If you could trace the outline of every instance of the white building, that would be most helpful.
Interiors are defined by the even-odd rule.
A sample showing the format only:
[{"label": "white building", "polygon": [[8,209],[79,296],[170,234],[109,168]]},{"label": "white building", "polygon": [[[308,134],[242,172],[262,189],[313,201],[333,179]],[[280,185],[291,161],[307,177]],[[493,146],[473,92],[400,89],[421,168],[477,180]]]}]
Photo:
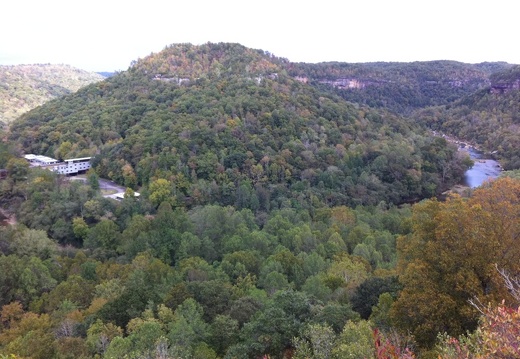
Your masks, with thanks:
[{"label": "white building", "polygon": [[63,162],[58,164],[54,166],[52,170],[60,174],[76,174],[80,172],[84,172],[91,168],[91,162],[90,164],[91,157],[85,157],[83,158],[78,158],[68,159]]},{"label": "white building", "polygon": [[46,166],[56,164],[58,163],[58,160],[46,156],[40,155],[28,154],[23,157],[30,163],[31,166]]}]

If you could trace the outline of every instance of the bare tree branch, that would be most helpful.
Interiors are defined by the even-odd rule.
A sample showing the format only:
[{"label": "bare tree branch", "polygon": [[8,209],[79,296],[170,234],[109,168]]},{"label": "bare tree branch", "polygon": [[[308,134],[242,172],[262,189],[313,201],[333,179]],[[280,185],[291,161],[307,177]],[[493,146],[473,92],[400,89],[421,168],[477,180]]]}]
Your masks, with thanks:
[{"label": "bare tree branch", "polygon": [[516,301],[518,305],[519,303],[520,305],[520,279],[515,277],[513,277],[503,269],[499,269],[497,264],[494,265],[496,269],[503,279],[505,285],[509,292]]}]

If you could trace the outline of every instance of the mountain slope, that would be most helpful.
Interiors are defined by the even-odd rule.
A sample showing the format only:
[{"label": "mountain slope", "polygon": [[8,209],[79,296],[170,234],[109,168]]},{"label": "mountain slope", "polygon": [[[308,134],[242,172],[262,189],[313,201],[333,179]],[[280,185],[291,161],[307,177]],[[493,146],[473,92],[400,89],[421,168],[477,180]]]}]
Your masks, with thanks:
[{"label": "mountain slope", "polygon": [[345,63],[335,62],[315,64],[292,63],[287,66],[288,73],[324,90],[332,90],[339,95],[350,101],[368,105],[373,107],[386,108],[399,113],[408,114],[415,109],[429,106],[442,105],[452,102],[490,85],[490,74],[509,68],[514,65],[500,62],[492,63],[468,64],[452,61],[428,61],[426,62],[398,63],[379,62],[375,63]]},{"label": "mountain slope", "polygon": [[24,113],[50,100],[76,91],[80,88],[88,84],[102,80],[104,77],[98,74],[81,70],[65,65],[35,64],[37,65],[26,65],[0,66],[0,123],[9,123]]},{"label": "mountain slope", "polygon": [[61,157],[96,155],[94,165],[99,174],[131,187],[147,186],[160,178],[168,180],[170,190],[182,204],[191,205],[215,202],[262,210],[287,206],[312,207],[310,203],[326,205],[349,204],[376,204],[382,201],[398,203],[432,195],[458,180],[464,171],[464,165],[454,150],[445,141],[424,135],[419,127],[403,118],[383,111],[357,106],[329,93],[322,92],[287,75],[285,71],[288,61],[276,58],[263,51],[249,49],[237,44],[209,44],[198,46],[180,44],[171,46],[136,63],[127,71],[29,112],[13,125],[11,138],[27,151]]},{"label": "mountain slope", "polygon": [[415,117],[424,124],[435,130],[441,131],[479,145],[485,151],[492,152],[499,158],[504,160],[504,168],[509,169],[520,169],[520,66],[516,66],[507,70],[494,74],[490,78],[490,86],[450,105],[430,108],[419,111]]}]

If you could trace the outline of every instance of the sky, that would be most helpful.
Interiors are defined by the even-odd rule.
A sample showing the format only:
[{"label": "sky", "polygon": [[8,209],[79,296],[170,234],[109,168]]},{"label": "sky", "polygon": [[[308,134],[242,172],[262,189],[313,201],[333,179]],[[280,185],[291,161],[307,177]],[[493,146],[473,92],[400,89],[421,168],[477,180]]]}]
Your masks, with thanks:
[{"label": "sky", "polygon": [[251,48],[261,49],[294,62],[311,62],[334,61],[348,62],[453,60],[469,63],[489,61],[504,61],[520,65],[520,48],[517,41],[518,25],[516,1],[508,0],[481,1],[469,0],[267,0],[258,1],[238,0],[151,0],[142,1],[119,0],[4,0],[0,13],[0,65],[45,63],[66,64],[89,71],[125,71],[132,61],[160,51],[169,44],[178,43],[235,42]]}]

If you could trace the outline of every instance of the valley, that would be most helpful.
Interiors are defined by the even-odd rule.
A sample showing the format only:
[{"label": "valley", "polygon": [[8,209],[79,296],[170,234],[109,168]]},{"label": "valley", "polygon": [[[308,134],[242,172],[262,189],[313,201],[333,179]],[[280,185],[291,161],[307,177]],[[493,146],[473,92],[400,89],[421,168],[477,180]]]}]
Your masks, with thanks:
[{"label": "valley", "polygon": [[39,64],[37,65],[0,66],[0,124],[3,125],[11,123],[18,117],[24,113],[52,99],[60,97],[74,92],[85,85],[99,81],[105,78],[98,74],[76,69],[70,66],[62,65]]},{"label": "valley", "polygon": [[[202,45],[174,44],[133,62],[129,69],[46,102],[10,120],[0,131],[0,167],[6,175],[0,181],[0,206],[16,220],[0,227],[0,355],[16,358],[208,358],[432,358],[457,359],[455,347],[486,359],[517,344],[509,334],[518,330],[516,281],[508,287],[507,276],[520,274],[520,181],[513,176],[520,167],[518,65],[503,63],[466,64],[453,61],[431,61],[407,63],[298,63],[234,43],[207,43]],[[32,153],[51,157],[60,162],[90,159],[86,173],[76,178],[30,165],[23,156]],[[493,162],[473,151],[460,151],[458,137],[485,153],[493,152]],[[466,181],[471,190],[460,189],[463,196],[443,194]],[[481,179],[492,176],[494,180],[481,186]],[[469,300],[477,300],[485,306],[473,306]]]}]

